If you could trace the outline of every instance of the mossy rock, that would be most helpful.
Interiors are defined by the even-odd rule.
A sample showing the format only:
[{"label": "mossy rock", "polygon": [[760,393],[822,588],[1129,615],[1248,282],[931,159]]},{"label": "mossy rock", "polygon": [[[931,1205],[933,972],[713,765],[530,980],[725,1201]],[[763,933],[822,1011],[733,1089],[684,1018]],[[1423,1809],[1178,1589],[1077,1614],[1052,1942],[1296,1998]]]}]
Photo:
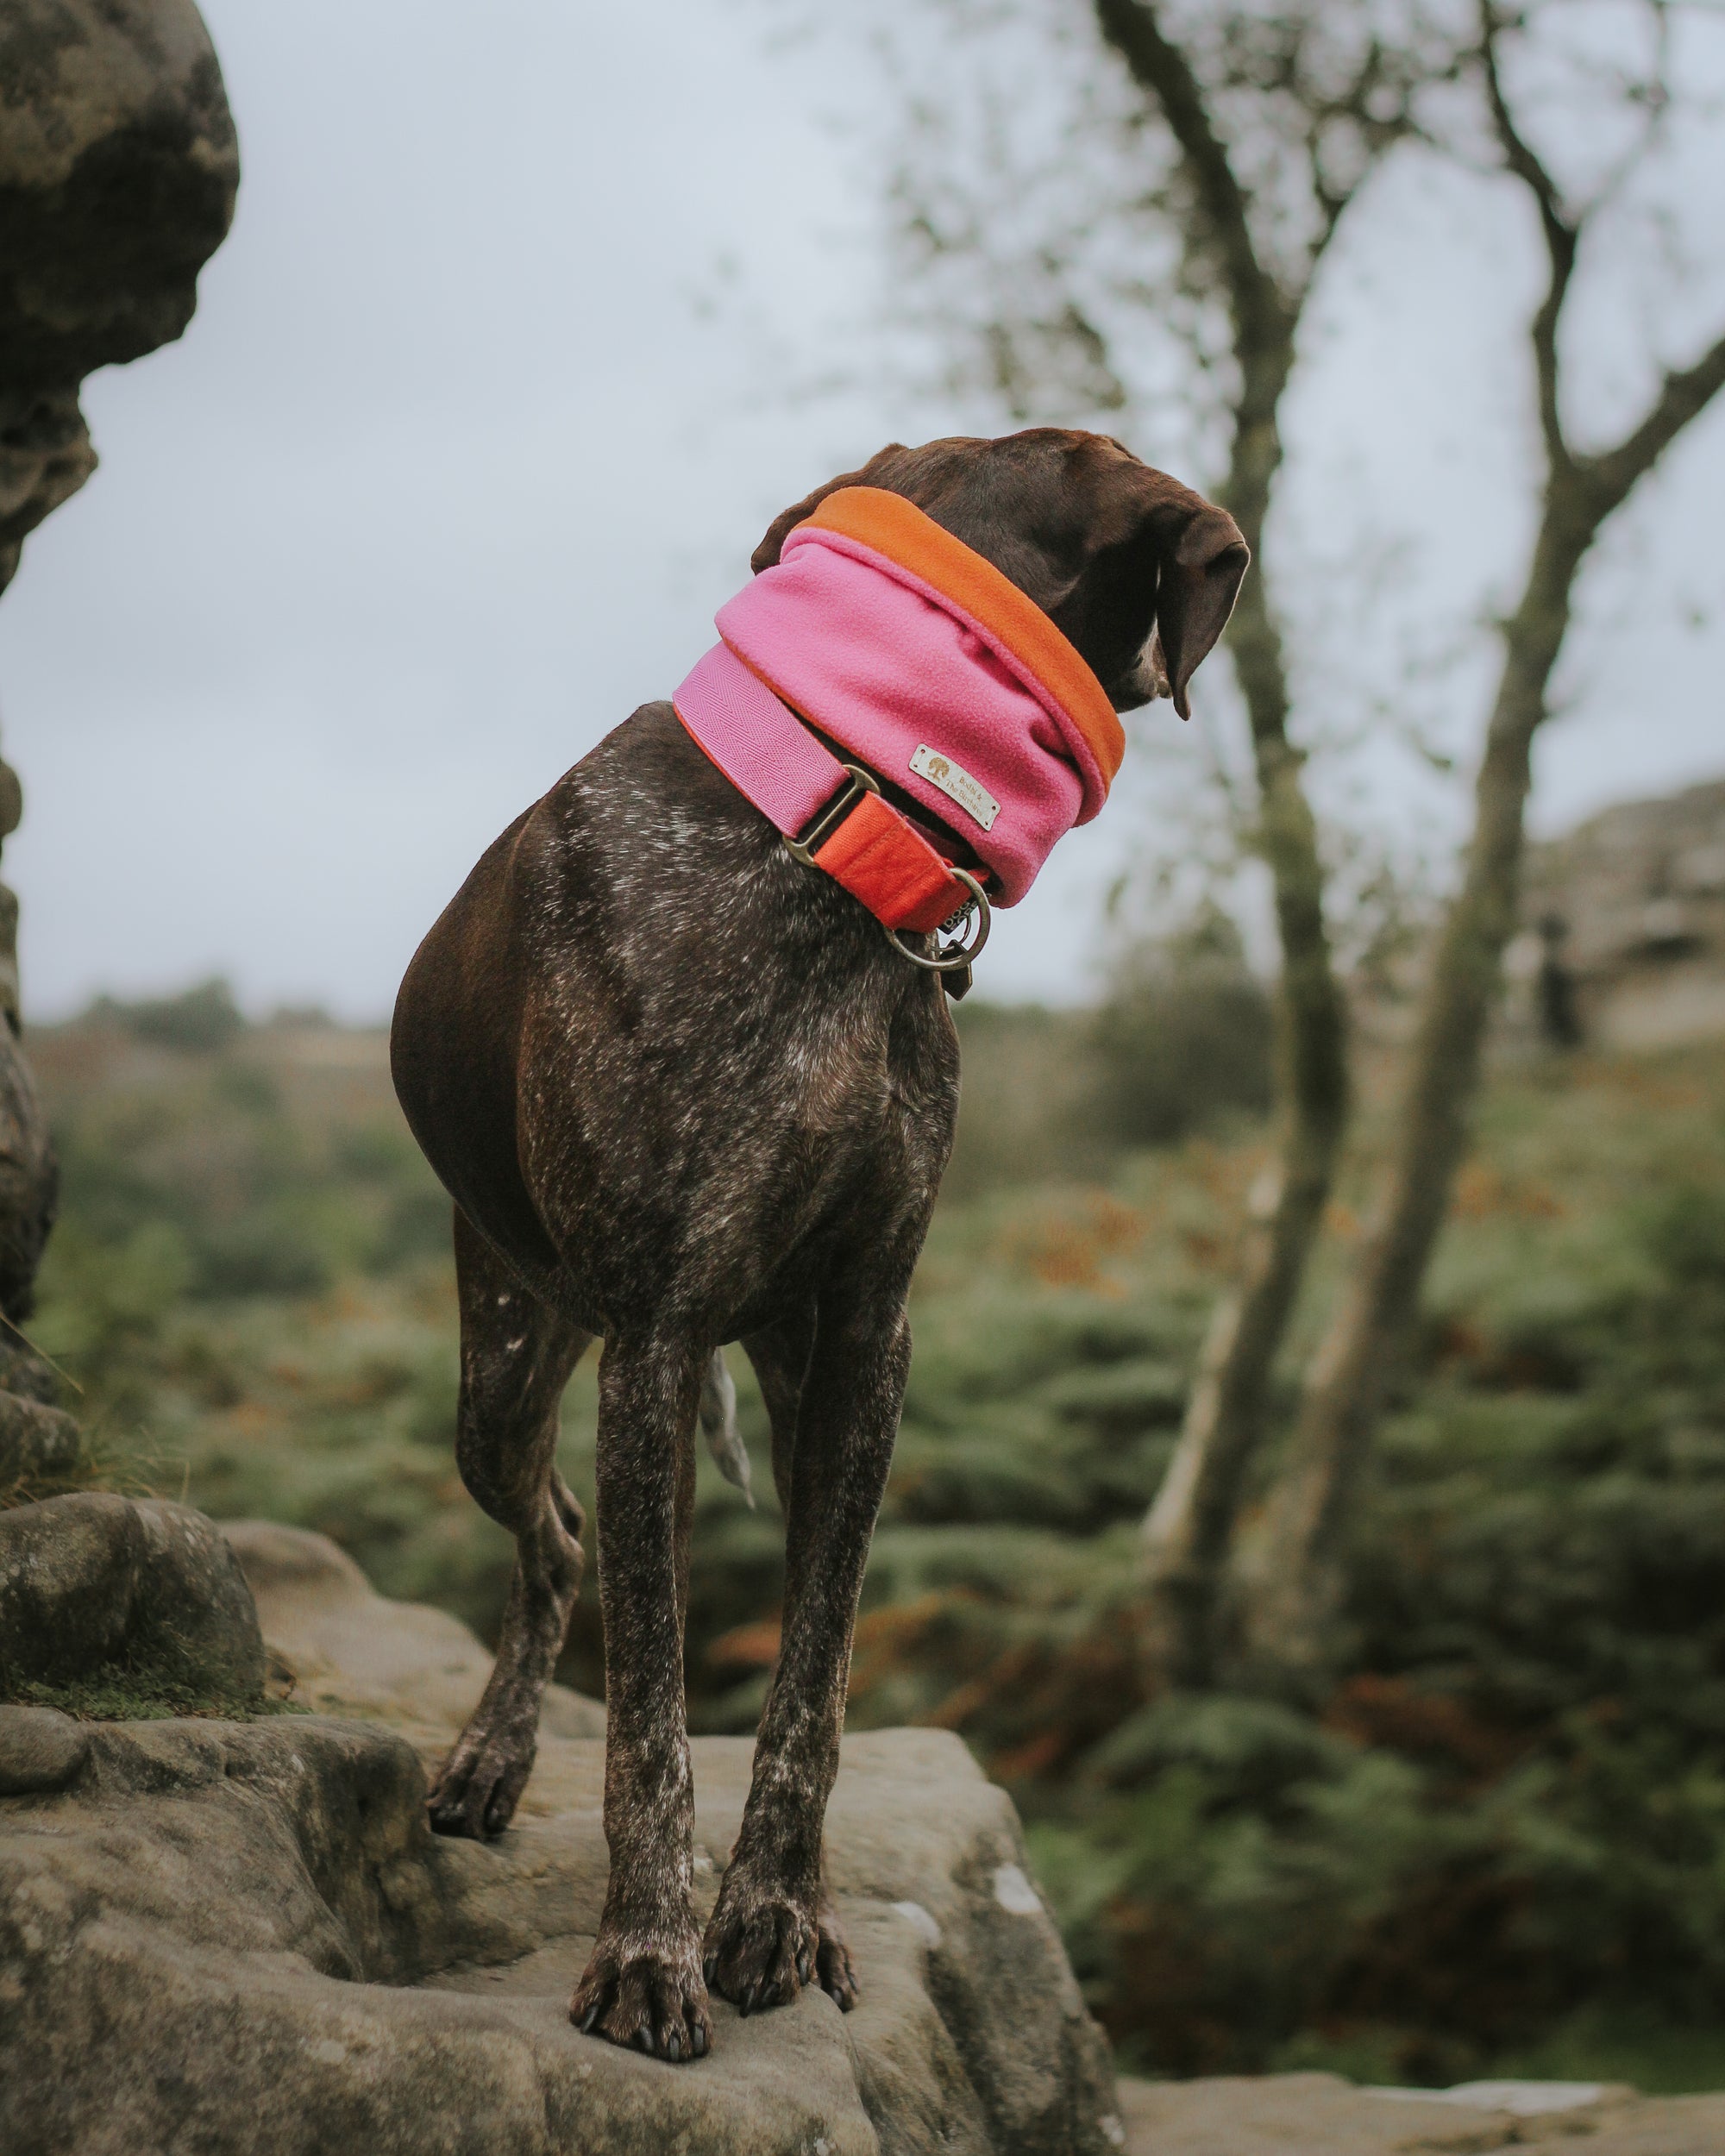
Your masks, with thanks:
[{"label": "mossy rock", "polygon": [[266,1655],[252,1595],[230,1547],[211,1521],[185,1506],[86,1492],[58,1496],[0,1513],[0,1699],[35,1702],[103,1719],[255,1709],[263,1704]]},{"label": "mossy rock", "polygon": [[84,1466],[82,1430],[74,1417],[51,1405],[7,1391],[0,1391],[0,1506],[6,1506],[61,1489],[74,1482]]}]

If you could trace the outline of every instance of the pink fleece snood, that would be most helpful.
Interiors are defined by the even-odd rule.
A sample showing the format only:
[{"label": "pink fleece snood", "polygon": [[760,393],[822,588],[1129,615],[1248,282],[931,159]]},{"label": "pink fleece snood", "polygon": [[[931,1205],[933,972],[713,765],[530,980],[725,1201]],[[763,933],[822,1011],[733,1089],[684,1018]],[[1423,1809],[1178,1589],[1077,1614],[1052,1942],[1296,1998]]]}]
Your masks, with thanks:
[{"label": "pink fleece snood", "polygon": [[911,569],[844,533],[806,523],[790,532],[779,565],[767,569],[719,611],[716,622],[724,642],[751,672],[831,741],[894,782],[965,839],[997,880],[999,904],[1021,899],[1057,839],[1101,810],[1111,781],[1082,727],[1000,636]]}]

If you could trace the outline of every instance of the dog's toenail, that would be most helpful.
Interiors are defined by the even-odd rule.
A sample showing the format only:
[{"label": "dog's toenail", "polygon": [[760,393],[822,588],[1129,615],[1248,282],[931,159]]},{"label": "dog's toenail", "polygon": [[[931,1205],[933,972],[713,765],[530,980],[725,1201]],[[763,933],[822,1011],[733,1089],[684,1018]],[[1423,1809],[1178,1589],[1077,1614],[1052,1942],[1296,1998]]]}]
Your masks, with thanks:
[{"label": "dog's toenail", "polygon": [[706,2030],[698,2025],[693,2032],[692,2046],[693,2056],[698,2059],[705,2056],[707,2049],[707,2039]]},{"label": "dog's toenail", "polygon": [[654,2048],[653,2040],[650,2031],[643,2028],[637,2032],[636,2041],[643,2053],[649,2056],[653,2055]]},{"label": "dog's toenail", "polygon": [[703,1966],[704,1979],[710,1990],[715,1982],[718,1967],[718,1955],[714,1953],[706,1957]]},{"label": "dog's toenail", "polygon": [[581,2034],[591,2034],[599,2018],[599,2006],[596,2003],[589,2007],[579,2025]]},{"label": "dog's toenail", "polygon": [[681,2056],[681,2042],[678,2034],[673,2031],[667,2038],[665,2047],[666,2058],[672,2063],[680,2062]]}]

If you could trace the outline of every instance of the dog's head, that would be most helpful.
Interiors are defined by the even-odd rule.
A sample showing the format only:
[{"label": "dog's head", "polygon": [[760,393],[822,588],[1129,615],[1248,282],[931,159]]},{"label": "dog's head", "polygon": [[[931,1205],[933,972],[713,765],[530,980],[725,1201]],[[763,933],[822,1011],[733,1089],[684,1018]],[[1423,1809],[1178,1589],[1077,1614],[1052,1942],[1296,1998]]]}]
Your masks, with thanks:
[{"label": "dog's head", "polygon": [[784,539],[830,493],[848,486],[874,486],[901,495],[1001,571],[1046,612],[1088,663],[1119,711],[1169,694],[1182,718],[1189,717],[1189,680],[1226,624],[1249,561],[1249,549],[1231,516],[1163,473],[1145,465],[1109,436],[1042,427],[994,439],[950,436],[915,448],[891,444],[860,469],[830,480],[775,518],[750,560],[756,573],[777,564]]}]

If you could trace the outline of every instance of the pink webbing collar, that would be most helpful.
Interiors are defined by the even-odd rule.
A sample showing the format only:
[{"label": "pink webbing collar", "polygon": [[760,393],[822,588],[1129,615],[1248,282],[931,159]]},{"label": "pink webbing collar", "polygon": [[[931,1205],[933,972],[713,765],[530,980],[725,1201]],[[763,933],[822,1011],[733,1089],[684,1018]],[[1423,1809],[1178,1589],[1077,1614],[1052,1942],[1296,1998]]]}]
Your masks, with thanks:
[{"label": "pink webbing collar", "polygon": [[[843,763],[723,642],[706,653],[675,693],[673,708],[693,739],[726,778],[792,843],[809,833],[812,861],[851,892],[888,928],[932,931],[971,901],[971,889],[910,821],[852,774],[856,768]],[[822,812],[848,809],[836,823]]]}]

